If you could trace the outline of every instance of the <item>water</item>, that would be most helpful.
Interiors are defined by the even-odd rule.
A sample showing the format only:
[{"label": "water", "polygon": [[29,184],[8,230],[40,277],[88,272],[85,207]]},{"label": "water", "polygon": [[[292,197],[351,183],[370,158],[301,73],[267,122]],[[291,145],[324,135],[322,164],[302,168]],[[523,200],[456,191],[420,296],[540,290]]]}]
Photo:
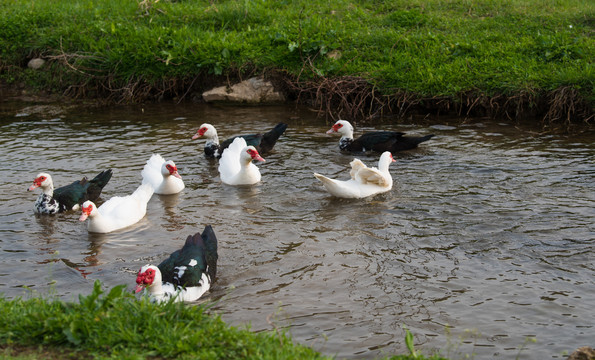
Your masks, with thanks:
[{"label": "water", "polygon": [[[330,125],[307,110],[290,107],[218,107],[203,105],[155,105],[99,109],[75,109],[55,115],[27,115],[26,104],[4,103],[1,115],[0,248],[0,292],[7,297],[44,295],[54,292],[68,301],[90,292],[94,280],[99,279],[108,287],[123,283],[133,289],[136,271],[145,263],[157,263],[182,245],[186,237],[211,224],[220,240],[218,282],[204,301],[216,301],[213,309],[230,324],[258,331],[287,327],[295,340],[337,358],[370,358],[406,352],[403,325],[414,333],[416,347],[429,355],[434,349],[456,359],[472,353],[477,358],[516,358],[527,338],[537,338],[537,343],[528,342],[518,359],[560,359],[581,345],[593,346],[595,318],[594,275],[595,136],[592,132],[577,136],[549,135],[492,121],[440,119],[435,122],[423,121],[417,125],[380,123],[356,128],[356,135],[375,128],[402,130],[419,134],[436,133],[435,137],[415,150],[398,154],[390,169],[395,184],[392,192],[363,200],[343,200],[330,197],[312,175],[313,171],[338,178],[347,178],[351,156],[338,153],[338,137],[324,134]],[[111,167],[115,174],[104,190],[102,199],[130,193],[140,184],[140,171],[153,152],[176,161],[187,187],[180,195],[152,197],[147,215],[140,223],[121,231],[104,235],[89,234],[74,212],[50,216],[37,216],[32,212],[36,194],[25,191],[39,171],[50,172],[57,187]],[[218,129],[221,141],[234,134],[266,131],[282,120],[290,126],[261,167],[262,183],[242,189],[220,183],[216,162],[203,157],[204,140],[189,140],[201,123],[210,122]],[[379,155],[358,156],[366,164],[375,165]]]}]

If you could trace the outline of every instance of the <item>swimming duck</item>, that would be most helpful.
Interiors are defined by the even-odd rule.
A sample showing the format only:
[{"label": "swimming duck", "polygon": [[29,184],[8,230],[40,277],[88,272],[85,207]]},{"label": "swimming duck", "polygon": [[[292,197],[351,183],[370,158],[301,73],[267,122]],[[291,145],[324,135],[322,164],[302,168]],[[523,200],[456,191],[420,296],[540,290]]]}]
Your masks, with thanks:
[{"label": "swimming duck", "polygon": [[211,158],[220,158],[222,154],[237,137],[243,137],[248,145],[254,146],[259,153],[264,154],[268,153],[272,150],[280,136],[284,133],[288,125],[283,123],[279,123],[271,130],[263,134],[259,133],[255,134],[235,136],[224,141],[220,145],[217,132],[213,125],[204,122],[199,128],[196,133],[191,139],[194,140],[203,137],[207,139],[204,149],[205,156]]},{"label": "swimming duck", "polygon": [[136,280],[136,294],[146,289],[152,300],[158,302],[170,300],[189,302],[198,300],[203,294],[207,292],[216,280],[217,256],[217,239],[211,226],[207,225],[202,233],[197,233],[193,236],[188,236],[183,247],[172,254],[157,266],[148,264],[142,267],[138,273]]},{"label": "swimming duck", "polygon": [[355,139],[353,136],[353,127],[347,120],[339,120],[326,132],[327,134],[338,133],[341,135],[339,146],[341,151],[355,152],[372,151],[380,152],[389,151],[393,153],[400,151],[416,148],[419,144],[432,138],[434,134],[419,137],[409,136],[402,132],[388,131],[378,131],[368,132]]},{"label": "swimming duck", "polygon": [[143,179],[142,183],[148,183],[153,187],[156,194],[167,195],[178,193],[183,190],[185,186],[183,181],[174,162],[171,160],[166,161],[160,154],[153,154],[144,167],[141,173]]},{"label": "swimming duck", "polygon": [[111,178],[113,170],[109,169],[99,173],[96,177],[89,181],[86,177],[71,184],[55,189],[53,184],[52,177],[46,173],[39,173],[34,180],[32,185],[28,189],[29,192],[39,187],[42,191],[35,203],[34,208],[35,212],[42,214],[54,214],[60,212],[71,210],[77,210],[84,201],[89,200],[96,201],[99,197],[102,190]]},{"label": "swimming duck", "polygon": [[257,166],[251,160],[266,161],[259,154],[254,146],[247,146],[246,141],[241,137],[237,137],[224,153],[220,160],[218,168],[222,182],[231,185],[249,185],[257,183],[261,180],[261,175]]},{"label": "swimming duck", "polygon": [[337,180],[326,177],[314,172],[314,176],[321,181],[328,192],[337,197],[346,198],[362,198],[371,196],[391,190],[393,183],[391,174],[389,172],[389,164],[395,161],[390,151],[386,151],[380,156],[378,168],[368,167],[359,159],[355,159],[350,162],[351,168],[350,173],[351,179],[347,180]]},{"label": "swimming duck", "polygon": [[147,204],[151,197],[154,191],[153,187],[148,184],[141,184],[131,195],[120,197],[116,196],[109,199],[98,208],[92,201],[85,201],[82,205],[82,214],[78,220],[84,221],[89,217],[88,228],[88,232],[103,233],[107,233],[127,227],[136,223],[142,219],[146,213]]}]

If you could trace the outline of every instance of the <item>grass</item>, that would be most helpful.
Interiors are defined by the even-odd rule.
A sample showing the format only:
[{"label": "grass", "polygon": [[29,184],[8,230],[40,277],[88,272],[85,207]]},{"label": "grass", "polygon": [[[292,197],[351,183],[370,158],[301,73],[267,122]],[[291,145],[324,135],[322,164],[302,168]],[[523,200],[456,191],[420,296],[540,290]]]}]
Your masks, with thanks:
[{"label": "grass", "polygon": [[[153,304],[146,299],[138,300],[124,290],[125,286],[116,286],[106,293],[101,289],[101,284],[96,280],[93,292],[87,296],[79,296],[79,303],[68,303],[55,299],[32,298],[27,300],[18,299],[8,300],[0,298],[0,357],[7,359],[78,359],[83,358],[106,359],[306,359],[329,359],[309,347],[296,344],[284,333],[275,331],[256,333],[228,326],[216,315],[208,314],[208,309],[205,305],[191,306],[180,303]],[[426,358],[414,350],[412,334],[407,331],[407,345],[412,354],[395,356],[389,359],[402,360],[415,359],[441,360],[438,356]]]},{"label": "grass", "polygon": [[103,294],[100,283],[96,281],[93,293],[88,296],[81,296],[78,303],[65,303],[61,301],[36,298],[25,300],[0,300],[0,343],[18,350],[21,346],[33,351],[41,347],[46,351],[64,354],[71,352],[88,356],[106,358],[169,358],[232,359],[248,358],[269,359],[293,358],[308,359],[325,359],[314,350],[293,343],[284,333],[254,333],[227,326],[219,317],[207,315],[205,306],[187,306],[183,304],[169,303],[162,305],[151,303],[145,299],[138,302],[131,294],[124,293],[124,286],[114,287],[109,293]]},{"label": "grass", "polygon": [[[198,1],[150,0],[121,2],[117,0],[38,0],[32,1],[16,0],[0,2],[0,70],[5,80],[26,79],[35,85],[75,95],[111,96],[118,101],[139,101],[147,98],[181,96],[190,88],[203,90],[214,82],[257,74],[281,74],[291,85],[295,95],[324,102],[320,90],[333,91],[321,84],[353,77],[364,80],[368,86],[361,90],[383,97],[394,98],[429,108],[445,100],[457,108],[474,107],[463,103],[480,99],[502,99],[498,104],[523,101],[550,111],[547,102],[560,102],[572,95],[572,102],[558,105],[579,107],[575,115],[592,113],[595,102],[595,36],[595,3],[581,0],[474,0],[280,1],[246,0]],[[50,71],[22,76],[22,69],[33,56],[51,60]],[[377,104],[364,96],[365,107],[386,106],[388,102]],[[555,95],[565,89],[564,97]]]}]

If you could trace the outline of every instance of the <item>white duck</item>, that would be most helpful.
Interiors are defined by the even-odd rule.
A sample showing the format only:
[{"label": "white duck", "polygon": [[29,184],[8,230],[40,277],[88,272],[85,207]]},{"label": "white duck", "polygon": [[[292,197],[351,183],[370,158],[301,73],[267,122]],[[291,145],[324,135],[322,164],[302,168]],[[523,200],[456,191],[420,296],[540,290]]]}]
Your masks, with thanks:
[{"label": "white duck", "polygon": [[82,204],[82,214],[78,220],[85,221],[89,217],[88,228],[88,232],[102,233],[106,233],[121,229],[134,224],[142,219],[146,213],[147,204],[151,197],[154,191],[153,187],[148,184],[142,184],[130,195],[122,197],[112,197],[98,208],[92,201],[87,201]]},{"label": "white duck", "polygon": [[171,254],[169,258],[157,265],[145,265],[139,271],[136,280],[136,294],[146,289],[152,300],[157,302],[166,301],[172,298],[176,301],[195,301],[210,289],[211,285],[216,281],[217,253],[217,239],[211,226],[207,225],[202,234],[197,233],[193,236],[188,236],[183,247]]},{"label": "white duck", "polygon": [[175,164],[172,160],[166,161],[160,154],[153,154],[144,167],[141,173],[143,179],[142,184],[148,183],[153,187],[156,194],[167,195],[178,193],[183,190],[185,186],[181,176],[179,174]]},{"label": "white duck", "polygon": [[378,168],[370,168],[358,159],[354,159],[350,164],[352,168],[350,172],[351,179],[343,181],[331,179],[317,173],[313,175],[321,181],[328,192],[337,197],[346,198],[362,198],[389,191],[392,187],[393,183],[389,170],[390,163],[395,161],[391,153],[386,150],[380,157]]},{"label": "white duck", "polygon": [[231,185],[250,185],[259,182],[261,178],[260,172],[257,166],[252,163],[252,160],[265,161],[259,154],[254,146],[247,146],[243,137],[237,137],[222,155],[218,169],[222,182]]}]

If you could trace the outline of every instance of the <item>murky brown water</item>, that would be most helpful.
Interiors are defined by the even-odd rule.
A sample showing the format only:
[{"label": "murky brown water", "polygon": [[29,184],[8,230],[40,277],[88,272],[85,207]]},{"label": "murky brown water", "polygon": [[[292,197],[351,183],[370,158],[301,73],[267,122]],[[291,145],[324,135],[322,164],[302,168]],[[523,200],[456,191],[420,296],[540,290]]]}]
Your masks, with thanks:
[{"label": "murky brown water", "polygon": [[[157,105],[71,112],[58,117],[20,116],[6,106],[1,116],[0,292],[8,297],[38,295],[53,291],[68,300],[89,292],[96,278],[109,287],[125,282],[132,290],[137,269],[148,262],[158,262],[183,244],[185,237],[212,223],[219,240],[219,280],[206,299],[216,301],[214,308],[228,323],[258,330],[289,326],[295,340],[338,358],[369,358],[405,352],[403,324],[415,334],[417,348],[428,354],[435,349],[455,358],[474,353],[477,358],[515,358],[527,337],[537,337],[518,358],[523,359],[564,358],[563,352],[594,343],[595,335],[595,247],[594,236],[595,200],[595,135],[569,136],[540,135],[509,125],[480,121],[397,126],[384,124],[355,129],[357,134],[375,127],[397,129],[423,134],[433,132],[437,136],[414,151],[399,154],[390,170],[396,185],[390,193],[361,201],[332,199],[312,175],[313,171],[344,178],[352,156],[338,153],[338,138],[324,133],[330,126],[310,112],[289,107],[229,107]],[[179,195],[152,197],[146,218],[131,228],[105,235],[90,235],[76,213],[39,217],[32,212],[37,194],[25,191],[39,171],[51,172],[57,187],[111,167],[115,174],[103,192],[103,199],[132,192],[139,185],[141,168],[153,152],[175,160],[188,187]],[[222,140],[231,135],[267,130],[281,120],[290,126],[261,167],[262,183],[249,188],[229,187],[218,181],[217,162],[203,158],[203,141],[189,141],[199,124],[208,121],[217,127]],[[367,164],[376,164],[377,154],[359,157]]]}]

